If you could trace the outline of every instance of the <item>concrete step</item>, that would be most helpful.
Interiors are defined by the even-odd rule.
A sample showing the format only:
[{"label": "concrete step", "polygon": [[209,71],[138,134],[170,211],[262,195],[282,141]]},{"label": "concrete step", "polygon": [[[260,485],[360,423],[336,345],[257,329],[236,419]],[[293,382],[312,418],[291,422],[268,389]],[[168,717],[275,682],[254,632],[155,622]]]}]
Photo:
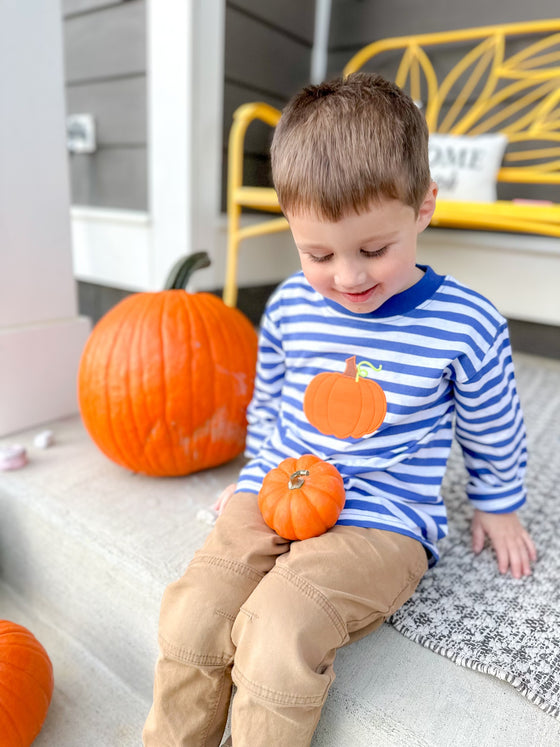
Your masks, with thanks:
[{"label": "concrete step", "polygon": [[34,432],[20,433],[16,440],[28,449],[29,463],[21,470],[0,473],[0,576],[33,610],[80,643],[145,699],[150,699],[157,645],[156,641],[159,604],[164,587],[180,574],[211,528],[195,518],[200,509],[208,509],[224,486],[235,479],[239,463],[180,479],[156,479],[130,473],[107,460],[90,441],[78,417],[51,424],[56,443],[46,451],[33,447]]},{"label": "concrete step", "polygon": [[[46,451],[33,446],[36,429],[0,442],[17,441],[28,449],[29,463],[24,469],[0,474],[0,616],[28,626],[42,642],[55,664],[55,696],[44,728],[36,743],[42,747],[126,747],[141,744],[141,730],[151,699],[160,599],[166,584],[178,577],[211,528],[197,517],[201,509],[208,510],[225,485],[235,480],[242,460],[186,478],[156,479],[135,475],[111,463],[98,451],[76,417],[50,424],[57,442]],[[436,747],[487,747],[510,743],[521,747],[560,744],[560,724],[499,680],[458,666],[408,640],[388,626],[339,653],[336,664],[337,677],[326,704],[312,747],[407,747],[413,745]]]},{"label": "concrete step", "polygon": [[6,584],[0,583],[0,617],[27,627],[45,647],[53,664],[55,680],[55,689],[46,720],[40,733],[34,742],[34,747],[136,747],[140,744],[139,733],[150,705],[82,646],[63,631],[41,618],[32,610]]}]

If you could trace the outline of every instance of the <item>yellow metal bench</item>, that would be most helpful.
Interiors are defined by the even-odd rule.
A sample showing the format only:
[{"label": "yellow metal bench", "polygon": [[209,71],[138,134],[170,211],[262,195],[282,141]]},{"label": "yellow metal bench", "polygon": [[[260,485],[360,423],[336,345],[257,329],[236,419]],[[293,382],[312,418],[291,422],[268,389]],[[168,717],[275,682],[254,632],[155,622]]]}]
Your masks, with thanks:
[{"label": "yellow metal bench", "polygon": [[[508,135],[508,146],[497,178],[499,182],[521,185],[539,185],[553,191],[545,200],[499,200],[489,203],[439,200],[431,225],[482,230],[509,231],[560,237],[560,19],[556,19],[395,38],[377,41],[361,49],[344,68],[345,75],[373,64],[382,73],[388,64],[395,68],[393,79],[424,107],[430,132],[470,135],[498,132]],[[248,226],[241,226],[242,209],[249,208],[275,213],[281,213],[274,189],[243,185],[244,135],[251,121],[260,120],[274,128],[281,116],[278,110],[264,103],[247,103],[236,110],[229,140],[228,185],[228,249],[224,301],[233,307],[237,299],[237,268],[239,245],[242,240],[288,229],[287,221],[283,217],[269,218]]]}]

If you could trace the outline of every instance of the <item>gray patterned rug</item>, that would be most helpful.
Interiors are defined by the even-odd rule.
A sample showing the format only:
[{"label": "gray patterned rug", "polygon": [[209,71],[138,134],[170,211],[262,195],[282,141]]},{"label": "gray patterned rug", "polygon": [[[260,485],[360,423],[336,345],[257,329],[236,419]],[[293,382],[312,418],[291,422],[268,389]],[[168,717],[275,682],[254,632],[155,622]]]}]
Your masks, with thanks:
[{"label": "gray patterned rug", "polygon": [[441,544],[442,558],[439,564],[424,577],[415,594],[389,621],[399,632],[459,664],[497,677],[510,683],[529,699],[554,717],[560,718],[560,362],[518,354],[515,358],[517,381],[528,433],[529,461],[527,480],[530,499],[519,515],[533,537],[539,556],[531,577],[519,580],[499,575],[492,550],[488,548],[475,557],[470,548],[470,520],[472,510],[465,496],[466,475],[458,449],[452,452],[444,484],[444,495],[449,515],[449,535]]}]

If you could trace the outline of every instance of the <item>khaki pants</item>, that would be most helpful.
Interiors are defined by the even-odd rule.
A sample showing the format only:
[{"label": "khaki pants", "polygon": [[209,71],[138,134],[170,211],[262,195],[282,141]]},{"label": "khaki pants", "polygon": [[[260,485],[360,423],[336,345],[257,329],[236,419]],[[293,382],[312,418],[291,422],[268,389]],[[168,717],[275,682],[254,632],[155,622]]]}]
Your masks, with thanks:
[{"label": "khaki pants", "polygon": [[159,634],[160,654],[156,666],[153,704],[143,732],[145,747],[219,747],[226,723],[233,682],[237,688],[232,707],[232,734],[234,747],[304,747],[310,743],[331,683],[334,679],[333,664],[337,649],[375,629],[410,597],[427,568],[426,552],[418,541],[396,533],[369,528],[336,526],[320,537],[288,543],[268,528],[262,519],[255,495],[240,493],[231,498],[202,549],[197,552],[182,578],[167,588],[162,601]]}]

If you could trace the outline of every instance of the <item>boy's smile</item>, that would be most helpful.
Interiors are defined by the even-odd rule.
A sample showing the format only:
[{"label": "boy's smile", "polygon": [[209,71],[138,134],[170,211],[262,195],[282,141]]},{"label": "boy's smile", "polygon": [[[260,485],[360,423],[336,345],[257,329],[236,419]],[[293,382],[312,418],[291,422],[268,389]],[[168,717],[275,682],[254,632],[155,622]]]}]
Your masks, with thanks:
[{"label": "boy's smile", "polygon": [[309,213],[287,215],[300,258],[303,272],[310,285],[323,296],[356,313],[368,313],[376,310],[391,297],[413,286],[422,276],[422,272],[416,265],[417,236],[428,224],[434,211],[437,188],[432,184],[417,216],[412,208],[397,200],[386,199],[372,204],[368,211],[360,214],[350,213],[337,222],[330,222]]}]

